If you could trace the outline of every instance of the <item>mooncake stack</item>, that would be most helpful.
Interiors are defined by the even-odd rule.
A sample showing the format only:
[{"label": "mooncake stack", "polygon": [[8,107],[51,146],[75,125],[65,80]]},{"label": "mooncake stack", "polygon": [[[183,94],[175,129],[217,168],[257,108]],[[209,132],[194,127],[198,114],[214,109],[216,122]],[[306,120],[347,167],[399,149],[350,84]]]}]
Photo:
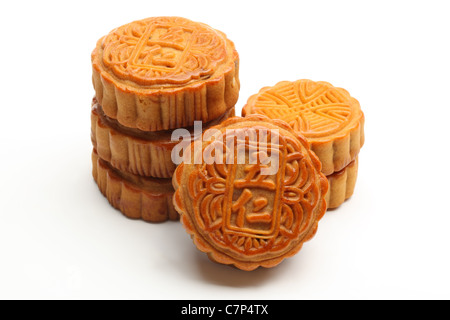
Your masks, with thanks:
[{"label": "mooncake stack", "polygon": [[115,29],[99,40],[92,54],[93,82],[95,93],[91,111],[93,152],[92,157],[94,178],[100,190],[112,205],[129,218],[142,219],[151,222],[159,222],[178,219],[179,215],[174,209],[172,179],[176,166],[172,159],[172,151],[179,141],[172,141],[173,130],[184,128],[194,138],[194,121],[201,121],[204,130],[234,116],[234,109],[239,93],[239,58],[233,43],[223,33],[204,24],[177,17],[156,17],[133,22]]},{"label": "mooncake stack", "polygon": [[354,98],[344,89],[335,87],[328,82],[317,82],[309,80],[300,80],[292,82],[284,81],[273,86],[261,89],[259,93],[250,97],[242,112],[243,116],[255,114],[261,114],[273,119],[280,119],[285,121],[295,130],[305,136],[314,151],[322,163],[322,172],[329,180],[329,190],[326,198],[328,209],[333,209],[338,207],[353,195],[358,173],[358,155],[364,143],[364,116],[358,101]]}]

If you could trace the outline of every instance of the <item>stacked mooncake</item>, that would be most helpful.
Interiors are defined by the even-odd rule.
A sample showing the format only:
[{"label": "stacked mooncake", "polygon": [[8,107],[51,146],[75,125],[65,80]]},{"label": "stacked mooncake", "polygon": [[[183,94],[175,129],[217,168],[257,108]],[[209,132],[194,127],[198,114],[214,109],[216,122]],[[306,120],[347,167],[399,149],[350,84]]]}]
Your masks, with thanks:
[{"label": "stacked mooncake", "polygon": [[329,209],[337,208],[354,193],[358,170],[358,155],[364,143],[364,115],[361,110],[359,102],[344,89],[335,87],[327,82],[316,82],[309,80],[299,80],[293,82],[283,81],[272,87],[265,87],[257,94],[250,97],[242,112],[243,116],[254,114],[261,114],[273,119],[280,119],[285,121],[295,130],[306,138],[322,164],[322,173],[327,176],[329,183],[329,191],[326,198]]},{"label": "stacked mooncake", "polygon": [[233,43],[223,33],[204,24],[177,17],[155,17],[133,22],[118,28],[99,40],[92,54],[93,82],[96,95],[93,101],[91,114],[93,151],[93,176],[100,190],[112,205],[128,217],[154,222],[179,219],[172,202],[174,192],[172,179],[176,166],[172,158],[172,151],[179,141],[173,141],[172,134],[175,129],[184,128],[194,137],[194,121],[201,121],[204,129],[218,124],[234,115],[234,109],[239,93],[239,58]]}]

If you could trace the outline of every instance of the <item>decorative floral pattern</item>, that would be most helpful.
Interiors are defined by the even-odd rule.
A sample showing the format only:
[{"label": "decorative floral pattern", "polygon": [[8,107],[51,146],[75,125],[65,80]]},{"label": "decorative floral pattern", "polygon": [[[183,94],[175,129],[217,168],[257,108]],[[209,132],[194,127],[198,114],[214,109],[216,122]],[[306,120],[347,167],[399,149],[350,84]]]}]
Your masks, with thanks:
[{"label": "decorative floral pattern", "polygon": [[223,37],[215,30],[205,25],[196,23],[183,18],[158,17],[138,21],[118,28],[105,37],[102,44],[103,52],[103,64],[110,69],[120,79],[130,80],[140,85],[175,84],[185,84],[192,80],[198,79],[212,75],[218,66],[226,60],[226,45]]},{"label": "decorative floral pattern", "polygon": [[[215,247],[239,259],[245,256],[256,260],[260,255],[266,258],[280,256],[291,247],[292,243],[307,236],[311,231],[312,225],[317,223],[315,212],[321,198],[321,192],[316,169],[304,152],[300,142],[289,136],[279,136],[277,145],[270,144],[261,149],[261,144],[246,140],[227,139],[227,135],[245,136],[245,132],[236,134],[236,131],[248,129],[237,129],[224,135],[221,148],[213,147],[216,151],[215,158],[224,156],[223,164],[201,164],[190,174],[187,187],[193,204],[193,220],[204,239]],[[239,165],[235,163],[228,164],[225,158],[228,150],[233,149],[232,155],[238,154],[238,146],[244,145],[247,160],[257,153],[257,157],[275,155],[279,156],[277,173],[272,175],[263,175],[260,170],[266,166],[259,161],[253,164]],[[218,155],[216,150],[224,150],[223,155]]]},{"label": "decorative floral pattern", "polygon": [[316,138],[329,136],[344,130],[351,120],[353,107],[356,103],[344,89],[334,87],[330,84],[326,82],[316,82],[308,80],[300,80],[295,82],[282,82],[275,86],[261,92],[248,108],[248,114],[263,114],[273,119],[280,119],[289,123],[292,128],[302,133],[308,138]]}]

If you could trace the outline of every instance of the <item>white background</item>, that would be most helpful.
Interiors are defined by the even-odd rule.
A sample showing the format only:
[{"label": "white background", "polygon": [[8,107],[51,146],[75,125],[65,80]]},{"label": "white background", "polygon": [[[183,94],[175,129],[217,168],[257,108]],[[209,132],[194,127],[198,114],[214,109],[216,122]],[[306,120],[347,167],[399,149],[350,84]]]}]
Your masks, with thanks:
[{"label": "white background", "polygon": [[[450,126],[450,7],[448,1],[243,1],[152,1],[10,1],[0,10],[0,111],[0,298],[58,299],[344,299],[450,299],[450,212],[448,204],[450,196],[449,150]],[[328,81],[347,90],[359,100],[366,115],[366,144],[360,153],[360,171],[354,197],[340,208],[324,216],[315,239],[306,244],[301,252],[272,270],[260,269],[250,273],[212,263],[198,251],[179,223],[152,224],[127,219],[111,207],[99,192],[91,176],[90,105],[92,95],[90,54],[99,38],[114,28],[134,20],[161,15],[181,16],[206,23],[224,32],[234,41],[241,58],[241,91],[237,109],[241,109],[250,95],[281,80],[311,79]]]}]

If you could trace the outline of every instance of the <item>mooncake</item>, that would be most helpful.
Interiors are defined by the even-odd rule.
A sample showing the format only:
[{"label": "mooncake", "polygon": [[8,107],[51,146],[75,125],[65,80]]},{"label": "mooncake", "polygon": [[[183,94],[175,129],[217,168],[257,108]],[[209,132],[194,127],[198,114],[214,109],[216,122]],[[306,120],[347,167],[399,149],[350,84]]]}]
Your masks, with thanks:
[{"label": "mooncake", "polygon": [[221,117],[226,111],[234,107],[238,99],[239,91],[239,57],[234,45],[221,31],[216,30],[205,24],[191,21],[180,17],[155,17],[133,22],[115,29],[99,40],[92,54],[93,80],[96,96],[106,115],[124,126],[145,131],[160,131],[192,126],[197,119],[206,123]]},{"label": "mooncake", "polygon": [[353,161],[346,167],[340,171],[327,176],[329,183],[329,190],[326,196],[326,198],[328,209],[335,209],[342,205],[343,203],[353,195],[357,179],[358,171],[358,157]]},{"label": "mooncake", "polygon": [[[177,165],[173,162],[172,155],[172,151],[180,141],[172,139],[173,130],[153,132],[146,132],[136,129],[131,129],[123,126],[116,120],[112,119],[105,115],[99,103],[94,98],[91,113],[91,136],[93,145],[101,159],[105,160],[113,167],[121,171],[126,172],[145,177],[166,178],[172,178]],[[218,124],[224,120],[235,115],[235,109],[231,108],[221,117],[202,126],[202,130]],[[195,131],[193,127],[184,130],[189,133],[189,139],[194,140]]]},{"label": "mooncake", "polygon": [[283,81],[272,87],[265,87],[257,94],[250,97],[242,112],[243,116],[254,114],[260,114],[265,115],[272,119],[280,119],[286,121],[294,129],[306,137],[312,148],[322,163],[322,172],[326,175],[330,175],[343,169],[355,159],[364,143],[364,115],[358,101],[354,98],[344,89],[335,87],[328,82],[316,82],[309,80],[299,80],[294,82]]},{"label": "mooncake", "polygon": [[171,179],[163,179],[147,178],[134,175],[116,170],[107,162],[99,158],[95,149],[92,154],[92,161],[93,167],[92,174],[101,192],[113,207],[119,210],[127,217],[133,219],[141,219],[150,222],[163,222],[169,220],[178,220],[179,216],[173,206],[172,200],[174,192],[172,185]]},{"label": "mooncake", "polygon": [[328,189],[328,181],[321,171],[320,161],[311,150],[305,138],[291,128],[284,121],[272,120],[262,115],[255,115],[245,118],[231,118],[204,133],[201,142],[195,142],[184,154],[184,160],[175,171],[173,182],[175,190],[174,201],[175,208],[180,214],[181,222],[199,250],[208,254],[210,259],[221,264],[232,265],[240,269],[249,271],[261,267],[271,268],[277,265],[286,258],[293,256],[302,248],[303,244],[315,235],[319,222],[326,210],[325,196]]}]

